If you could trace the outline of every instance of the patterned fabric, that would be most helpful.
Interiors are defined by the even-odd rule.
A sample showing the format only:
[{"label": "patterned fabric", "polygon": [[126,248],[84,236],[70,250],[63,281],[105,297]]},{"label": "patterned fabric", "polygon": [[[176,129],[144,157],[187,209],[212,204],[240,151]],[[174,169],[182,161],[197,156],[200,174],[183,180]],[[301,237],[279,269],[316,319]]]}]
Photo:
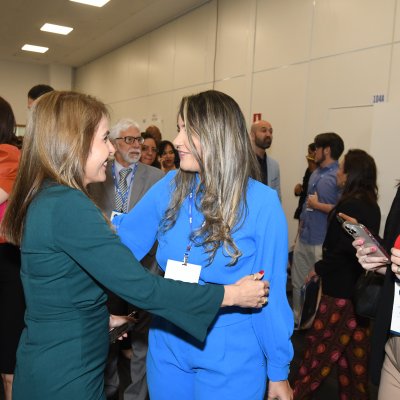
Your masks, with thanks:
[{"label": "patterned fabric", "polygon": [[320,304],[313,326],[307,336],[309,347],[307,348],[294,385],[294,400],[310,399],[313,393],[329,375],[336,363],[340,400],[369,400],[368,385],[368,377],[369,341],[370,332],[367,324],[362,324],[356,318],[351,300],[335,298],[323,295]]},{"label": "patterned fabric", "polygon": [[115,192],[115,204],[116,210],[122,212],[126,213],[128,210],[127,192],[128,190],[127,177],[132,170],[132,168],[125,168],[119,171],[118,191],[117,189]]}]

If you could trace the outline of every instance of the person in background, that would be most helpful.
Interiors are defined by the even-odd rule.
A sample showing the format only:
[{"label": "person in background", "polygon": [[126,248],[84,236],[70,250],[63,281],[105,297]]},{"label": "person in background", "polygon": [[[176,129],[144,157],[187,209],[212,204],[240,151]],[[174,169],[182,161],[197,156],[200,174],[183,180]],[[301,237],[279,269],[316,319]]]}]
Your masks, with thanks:
[{"label": "person in background", "polygon": [[28,92],[28,108],[29,110],[36,99],[37,99],[44,94],[54,90],[51,86],[44,84],[40,84],[33,86]]},{"label": "person in background", "polygon": [[[25,309],[23,289],[19,274],[20,268],[20,252],[18,247],[6,241],[0,233],[0,357],[0,371],[6,400],[12,400],[12,385],[16,360],[17,345],[24,325],[24,313]],[[17,146],[18,142],[15,134],[16,122],[11,106],[6,100],[0,97],[0,225],[6,209],[8,199],[12,191],[18,168],[20,156],[20,152]]]},{"label": "person in background", "polygon": [[315,144],[311,142],[308,146],[308,151],[306,157],[307,163],[308,165],[303,177],[302,183],[295,184],[294,192],[295,196],[299,197],[298,206],[294,214],[294,218],[300,220],[300,215],[302,211],[304,202],[305,202],[307,195],[308,182],[310,177],[312,173],[317,167],[315,160]]},{"label": "person in background", "polygon": [[[127,212],[134,207],[152,185],[164,176],[163,171],[139,162],[141,154],[141,144],[143,140],[140,134],[140,127],[135,121],[126,118],[118,121],[110,130],[110,139],[115,148],[114,161],[107,164],[106,181],[89,184],[89,190],[95,203],[100,206],[103,212],[111,218],[112,211]],[[137,321],[134,330],[130,332],[129,337],[123,342],[116,342],[110,346],[105,375],[105,385],[106,395],[108,399],[118,398],[120,381],[118,371],[118,362],[121,350],[128,341],[130,352],[130,368],[131,382],[124,394],[124,400],[147,400],[148,394],[146,376],[146,357],[148,345],[148,331],[151,319],[151,315],[145,311],[135,308],[113,293],[109,292],[107,305],[110,313],[117,315],[127,315],[135,309]],[[153,273],[158,273],[159,269],[155,260],[156,244],[140,262]]]},{"label": "person in background", "polygon": [[[373,326],[371,345],[370,373],[372,384],[379,385],[378,400],[394,399],[400,397],[400,265],[400,250],[393,247],[400,233],[400,185],[398,185],[396,194],[387,217],[384,230],[383,245],[391,257],[390,261],[383,257],[378,257],[373,254],[378,249],[374,246],[366,246],[362,239],[354,240],[353,245],[357,250],[356,254],[360,263],[365,270],[385,275],[376,317]],[[357,222],[350,213],[341,217],[352,222]]]},{"label": "person in background", "polygon": [[157,238],[159,243],[156,258],[166,277],[205,284],[233,282],[239,277],[265,268],[265,278],[271,281],[269,304],[262,311],[240,310],[235,307],[224,310],[216,317],[204,345],[162,318],[154,317],[150,330],[147,369],[150,398],[154,400],[181,399],[224,399],[263,400],[268,377],[268,397],[286,400],[293,398],[287,379],[293,350],[290,338],[293,330],[293,317],[286,295],[287,226],[285,217],[276,191],[257,181],[259,170],[246,127],[246,121],[237,103],[226,94],[211,90],[181,99],[178,115],[178,134],[174,141],[180,157],[180,168],[169,173],[152,187],[138,204],[127,214],[116,217],[113,221],[122,240],[140,260]]},{"label": "person in background", "polygon": [[165,140],[160,142],[158,149],[158,160],[161,166],[161,170],[166,173],[172,170],[179,168],[179,162],[180,164],[179,156],[178,152],[170,141]]},{"label": "person in background", "polygon": [[159,162],[157,158],[158,152],[157,143],[155,139],[152,135],[152,134],[144,132],[142,136],[144,140],[142,146],[142,151],[140,161],[141,162],[147,165],[149,165],[160,169],[161,167]]},{"label": "person in background", "polygon": [[280,174],[279,166],[278,162],[267,155],[266,150],[269,149],[272,143],[273,135],[273,129],[270,123],[264,120],[260,120],[252,124],[250,133],[251,141],[259,163],[261,171],[261,181],[265,184],[276,190],[280,199],[281,199]]},{"label": "person in background", "polygon": [[[260,307],[266,303],[267,283],[259,280],[261,276],[245,277],[232,285],[210,285],[202,286],[174,281],[151,274],[139,264],[137,260],[114,233],[101,210],[90,200],[87,184],[105,181],[108,159],[115,151],[109,139],[108,111],[105,105],[87,94],[53,91],[42,96],[37,100],[29,114],[24,145],[30,151],[22,151],[20,167],[1,227],[2,233],[8,241],[21,247],[21,275],[26,302],[25,325],[18,347],[12,400],[63,400],[68,399],[105,400],[104,387],[104,370],[109,344],[109,329],[120,325],[127,319],[110,317],[106,305],[105,287],[137,306],[169,319],[193,336],[193,340],[204,341],[209,327],[221,306]],[[141,241],[140,235],[134,240]]]},{"label": "person in background", "polygon": [[309,275],[309,279],[317,273],[322,279],[322,296],[313,325],[307,335],[308,344],[294,384],[294,400],[308,399],[320,386],[336,364],[337,379],[340,399],[365,400],[369,398],[368,389],[369,329],[369,320],[355,314],[352,299],[354,293],[356,281],[363,272],[354,253],[351,236],[342,228],[342,224],[337,217],[340,212],[352,215],[374,232],[379,231],[380,221],[380,211],[377,201],[378,195],[376,166],[373,158],[363,150],[356,149],[348,151],[337,172],[337,184],[343,191],[337,204],[329,214],[327,231],[323,246],[323,255]]},{"label": "person in background", "polygon": [[344,143],[340,136],[332,132],[317,135],[314,141],[316,148],[315,157],[315,161],[318,167],[312,174],[309,181],[307,192],[307,198],[300,216],[299,235],[294,247],[291,274],[293,290],[293,308],[296,324],[299,324],[301,304],[301,288],[316,262],[322,258],[322,245],[325,238],[327,226],[327,216],[339,199],[340,193],[340,189],[337,185],[336,178],[338,167],[338,161],[344,149]]},{"label": "person in background", "polygon": [[156,140],[157,146],[162,140],[162,134],[159,128],[155,125],[151,125],[146,128],[145,132],[151,135]]}]

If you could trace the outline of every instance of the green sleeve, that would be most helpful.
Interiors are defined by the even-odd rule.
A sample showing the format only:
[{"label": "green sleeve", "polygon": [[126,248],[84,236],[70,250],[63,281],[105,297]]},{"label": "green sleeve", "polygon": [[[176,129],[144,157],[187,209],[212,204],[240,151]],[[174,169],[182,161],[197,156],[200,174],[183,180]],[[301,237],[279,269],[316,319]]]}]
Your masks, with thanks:
[{"label": "green sleeve", "polygon": [[143,268],[127,247],[123,245],[107,224],[98,208],[81,192],[77,190],[69,190],[66,196],[61,196],[53,230],[55,245],[77,262],[77,268],[81,268],[97,281],[130,303],[169,320],[192,335],[197,339],[203,341],[206,336],[208,328],[217,314],[224,295],[224,286],[212,285],[201,285],[179,282],[153,275]]}]

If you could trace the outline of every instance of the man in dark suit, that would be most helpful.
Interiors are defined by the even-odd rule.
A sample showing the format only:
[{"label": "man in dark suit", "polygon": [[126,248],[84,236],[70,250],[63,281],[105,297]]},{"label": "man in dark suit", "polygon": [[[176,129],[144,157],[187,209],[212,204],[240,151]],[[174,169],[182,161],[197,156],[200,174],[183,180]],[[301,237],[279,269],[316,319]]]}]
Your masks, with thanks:
[{"label": "man in dark suit", "polygon": [[[159,169],[140,163],[142,139],[139,126],[135,121],[128,119],[123,119],[110,129],[110,138],[116,150],[115,155],[115,160],[107,165],[105,182],[93,184],[89,189],[94,200],[109,218],[113,212],[128,212],[143,196],[151,186],[163,177],[164,173]],[[151,319],[151,315],[141,310],[137,310],[138,321],[133,332],[131,332],[131,342],[132,352],[130,369],[132,382],[125,391],[124,400],[148,400],[148,394],[146,378],[146,358],[148,343],[148,330]],[[119,378],[118,371],[119,342],[111,346],[105,374],[105,385],[107,399],[118,399]],[[118,315],[126,315],[134,308],[112,293],[109,293],[108,305],[110,313]],[[147,255],[140,262],[154,273],[158,273],[158,268],[155,258],[156,244]]]},{"label": "man in dark suit", "polygon": [[266,150],[269,149],[272,143],[273,135],[273,129],[270,123],[264,120],[260,120],[252,124],[250,132],[250,136],[255,153],[259,162],[262,176],[262,182],[267,185],[276,190],[280,199],[281,199],[280,179],[280,171],[278,162],[266,154]]}]

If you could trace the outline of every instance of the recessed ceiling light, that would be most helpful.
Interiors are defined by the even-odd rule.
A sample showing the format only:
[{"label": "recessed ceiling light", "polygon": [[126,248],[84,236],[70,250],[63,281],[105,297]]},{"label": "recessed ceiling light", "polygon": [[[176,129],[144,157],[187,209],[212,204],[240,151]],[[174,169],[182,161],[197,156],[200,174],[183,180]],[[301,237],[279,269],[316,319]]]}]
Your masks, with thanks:
[{"label": "recessed ceiling light", "polygon": [[59,25],[47,23],[46,23],[39,29],[42,31],[44,31],[58,34],[67,35],[73,30],[73,28]]},{"label": "recessed ceiling light", "polygon": [[39,46],[27,44],[25,44],[21,49],[25,51],[29,51],[33,52],[44,53],[48,51],[49,49],[50,48]]},{"label": "recessed ceiling light", "polygon": [[89,5],[98,7],[102,7],[111,0],[69,0],[75,2]]}]

